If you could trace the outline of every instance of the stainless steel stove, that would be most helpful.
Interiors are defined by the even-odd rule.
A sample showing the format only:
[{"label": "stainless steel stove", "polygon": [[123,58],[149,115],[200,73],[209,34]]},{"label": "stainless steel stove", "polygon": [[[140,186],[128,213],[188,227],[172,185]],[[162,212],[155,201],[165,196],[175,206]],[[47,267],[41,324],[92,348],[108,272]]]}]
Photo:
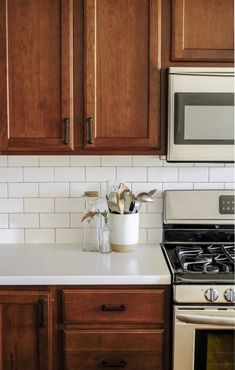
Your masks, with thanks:
[{"label": "stainless steel stove", "polygon": [[[234,306],[235,298],[234,274],[235,268],[234,219],[234,192],[229,190],[196,190],[186,191],[166,191],[164,199],[164,218],[162,247],[172,275],[174,310],[173,323],[174,337],[173,350],[173,370],[205,370],[209,369],[228,370],[234,370],[234,352],[233,348],[234,338],[235,312]],[[218,356],[218,343],[224,350],[224,355]],[[225,351],[227,363],[225,367]],[[182,354],[185,358],[182,363]]]}]

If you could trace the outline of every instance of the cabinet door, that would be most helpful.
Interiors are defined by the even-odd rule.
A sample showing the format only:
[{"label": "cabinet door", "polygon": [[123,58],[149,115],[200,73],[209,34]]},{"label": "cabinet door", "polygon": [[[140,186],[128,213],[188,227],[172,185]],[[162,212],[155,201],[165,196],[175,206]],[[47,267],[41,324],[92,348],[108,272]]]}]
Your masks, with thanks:
[{"label": "cabinet door", "polygon": [[17,151],[67,151],[73,149],[73,121],[72,98],[72,62],[73,50],[72,46],[73,12],[72,5],[74,0],[0,0],[0,99],[1,103],[0,110],[0,150]]},{"label": "cabinet door", "polygon": [[0,293],[0,370],[52,370],[51,348],[52,344],[52,321],[51,316],[50,293],[44,292],[33,292],[5,291]]},{"label": "cabinet door", "polygon": [[201,61],[223,61],[228,62],[233,61],[234,29],[234,21],[233,0],[173,0],[173,10],[172,45],[172,60]]},{"label": "cabinet door", "polygon": [[159,103],[159,50],[158,35],[160,11],[160,0],[85,0],[85,136],[85,148],[90,151],[99,150],[117,153],[118,149],[132,153],[137,150],[159,149],[160,141]]},{"label": "cabinet door", "polygon": [[164,331],[151,329],[145,330],[113,330],[67,330],[63,332],[64,342],[65,366],[65,370],[96,370],[105,368],[109,369],[114,368],[125,368],[129,370],[164,370],[163,359],[165,354],[164,349]]}]

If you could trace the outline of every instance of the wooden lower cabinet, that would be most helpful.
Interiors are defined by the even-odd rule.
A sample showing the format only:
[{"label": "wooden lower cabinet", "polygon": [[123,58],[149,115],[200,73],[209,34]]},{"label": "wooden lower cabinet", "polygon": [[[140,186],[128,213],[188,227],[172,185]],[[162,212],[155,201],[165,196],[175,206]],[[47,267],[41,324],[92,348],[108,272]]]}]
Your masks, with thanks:
[{"label": "wooden lower cabinet", "polygon": [[50,298],[50,292],[31,291],[0,291],[0,370],[52,370],[52,326]]},{"label": "wooden lower cabinet", "polygon": [[69,331],[64,331],[64,343],[65,365],[66,370],[93,370],[107,368],[125,368],[131,370],[149,370],[154,369],[159,370],[163,368],[163,354],[164,330],[87,330]]},{"label": "wooden lower cabinet", "polygon": [[61,324],[64,361],[63,360],[64,370],[91,370],[119,368],[124,368],[130,370],[169,370],[169,354],[168,341],[170,308],[169,303],[169,288],[163,286],[155,287],[148,286],[144,287],[133,286],[125,287],[113,287],[67,288],[61,290],[62,307]]}]

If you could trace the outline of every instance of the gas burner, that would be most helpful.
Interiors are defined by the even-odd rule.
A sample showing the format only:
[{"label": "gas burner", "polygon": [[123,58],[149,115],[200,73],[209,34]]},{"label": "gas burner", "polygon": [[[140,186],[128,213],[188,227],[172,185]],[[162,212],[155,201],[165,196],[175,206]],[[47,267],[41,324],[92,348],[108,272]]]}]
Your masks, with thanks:
[{"label": "gas burner", "polygon": [[175,252],[178,259],[183,272],[185,273],[189,272],[190,274],[194,273],[213,274],[219,274],[221,273],[226,274],[234,272],[234,265],[232,255],[234,253],[235,249],[233,245],[226,246],[215,244],[209,244],[207,245],[191,245],[187,246],[181,245],[177,245],[175,248]]}]

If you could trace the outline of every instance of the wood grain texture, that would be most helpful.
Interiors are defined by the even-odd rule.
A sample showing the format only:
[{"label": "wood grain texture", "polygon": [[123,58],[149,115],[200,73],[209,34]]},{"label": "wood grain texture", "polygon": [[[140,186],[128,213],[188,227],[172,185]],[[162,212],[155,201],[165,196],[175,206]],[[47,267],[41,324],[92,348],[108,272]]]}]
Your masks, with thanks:
[{"label": "wood grain texture", "polygon": [[[164,323],[165,318],[164,311],[164,307],[165,297],[164,290],[160,289],[154,291],[150,290],[140,290],[101,290],[97,291],[91,290],[84,291],[74,290],[63,290],[62,296],[63,308],[63,321],[66,323],[111,323]],[[114,311],[102,311],[102,305],[108,305],[112,307],[118,307],[122,305],[126,305],[126,310],[118,312]]]},{"label": "wood grain texture", "polygon": [[[51,302],[50,293],[46,292],[38,292],[0,291],[1,322],[0,333],[1,339],[1,344],[2,350],[0,351],[1,355],[0,364],[2,364],[2,370],[52,370],[52,329]],[[40,326],[38,314],[40,298],[46,300],[44,311],[44,327]]]},{"label": "wood grain texture", "polygon": [[233,61],[234,49],[234,0],[173,0],[173,22],[172,45],[172,56],[173,60],[197,60],[202,61],[206,60],[217,61]]},{"label": "wood grain texture", "polygon": [[63,145],[63,118],[70,117],[71,126],[73,126],[72,97],[73,88],[72,84],[73,58],[72,52],[73,38],[73,15],[72,0],[62,0],[50,1],[40,0],[36,1],[28,0],[3,0],[0,4],[0,15],[5,12],[6,16],[5,29],[2,30],[5,35],[0,41],[0,46],[7,51],[3,62],[8,67],[4,77],[4,69],[1,63],[0,71],[3,91],[7,89],[7,123],[5,113],[1,115],[1,126],[8,126],[8,132],[1,139],[1,148],[8,150],[27,150],[31,149],[42,150],[70,150],[73,146],[73,127],[70,130],[70,145]]},{"label": "wood grain texture", "polygon": [[[159,62],[158,25],[160,0],[98,0],[86,0],[85,5],[85,48],[86,52],[85,63],[85,148],[90,151],[99,149],[103,151],[110,150],[138,150],[159,149],[160,141],[160,124],[158,119],[159,103]],[[88,145],[87,140],[87,117],[92,117],[94,121],[92,136],[93,136],[93,145]]]},{"label": "wood grain texture", "polygon": [[163,369],[162,361],[164,332],[161,330],[106,330],[68,331],[64,331],[65,366],[66,370],[93,370],[103,368],[102,363],[104,360],[107,364],[114,365],[118,365],[124,360],[128,369],[135,370],[148,370]]}]

